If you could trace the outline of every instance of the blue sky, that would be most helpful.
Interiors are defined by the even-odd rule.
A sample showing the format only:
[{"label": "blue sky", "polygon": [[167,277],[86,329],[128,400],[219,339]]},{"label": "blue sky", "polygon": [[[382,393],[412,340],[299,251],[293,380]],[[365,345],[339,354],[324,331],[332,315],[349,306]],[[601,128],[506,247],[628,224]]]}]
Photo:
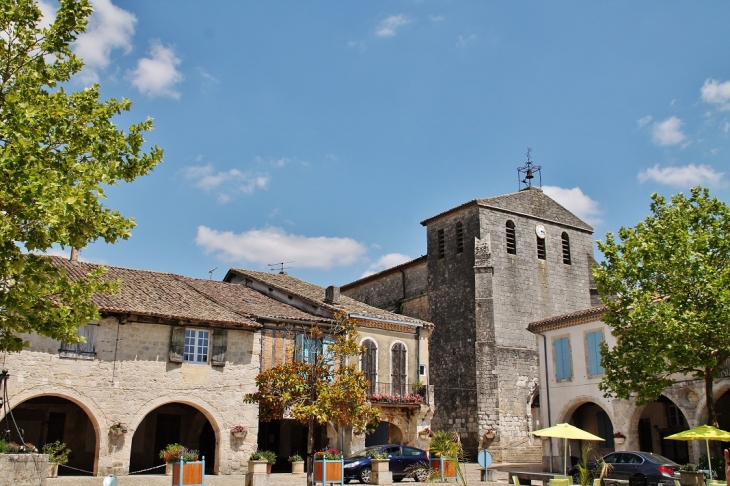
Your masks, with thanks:
[{"label": "blue sky", "polygon": [[[145,138],[165,150],[164,162],[149,176],[109,189],[107,205],[137,220],[131,239],[113,245],[93,244],[80,253],[86,261],[205,277],[222,278],[230,266],[268,271],[268,264],[288,261],[289,274],[322,285],[340,285],[426,253],[425,232],[419,221],[469,200],[517,191],[517,170],[530,146],[534,163],[542,167],[543,190],[594,226],[596,240],[647,217],[652,192],[669,196],[700,183],[729,203],[730,135],[730,2],[408,1],[122,1],[96,0],[89,30],[73,47],[87,65],[72,82],[77,89],[98,81],[105,97],[128,97],[135,103],[131,112],[117,118],[120,127],[152,116],[156,129]],[[51,16],[53,5],[42,5]]]}]

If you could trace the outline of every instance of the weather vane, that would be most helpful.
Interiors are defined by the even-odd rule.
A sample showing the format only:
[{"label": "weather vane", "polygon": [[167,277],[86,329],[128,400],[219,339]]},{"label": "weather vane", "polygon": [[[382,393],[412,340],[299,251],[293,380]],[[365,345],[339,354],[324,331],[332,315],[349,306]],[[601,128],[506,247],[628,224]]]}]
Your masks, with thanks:
[{"label": "weather vane", "polygon": [[[285,274],[284,270],[292,268],[293,267],[285,267],[284,265],[291,263],[295,262],[294,261],[291,261],[287,262],[281,262],[267,265],[270,267],[279,267],[279,274]],[[271,271],[276,271],[277,269],[276,268],[272,268]]]},{"label": "weather vane", "polygon": [[538,172],[539,178],[539,183],[541,188],[541,166],[537,166],[533,165],[531,158],[531,148],[528,148],[526,156],[527,160],[525,166],[517,168],[518,174],[518,191],[523,189],[522,185],[523,183],[526,189],[532,187],[532,179],[534,178],[534,174]]}]

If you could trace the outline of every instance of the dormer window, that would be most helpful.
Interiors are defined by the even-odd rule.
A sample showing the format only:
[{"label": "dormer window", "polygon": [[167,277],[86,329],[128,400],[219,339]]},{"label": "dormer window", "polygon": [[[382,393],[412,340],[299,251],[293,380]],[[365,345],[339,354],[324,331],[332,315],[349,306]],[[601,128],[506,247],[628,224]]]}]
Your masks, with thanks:
[{"label": "dormer window", "polygon": [[456,240],[457,248],[456,252],[461,254],[464,250],[464,237],[463,224],[460,222],[456,222]]},{"label": "dormer window", "polygon": [[507,253],[515,255],[516,253],[516,239],[515,226],[513,222],[510,220],[506,222],[506,237]]}]

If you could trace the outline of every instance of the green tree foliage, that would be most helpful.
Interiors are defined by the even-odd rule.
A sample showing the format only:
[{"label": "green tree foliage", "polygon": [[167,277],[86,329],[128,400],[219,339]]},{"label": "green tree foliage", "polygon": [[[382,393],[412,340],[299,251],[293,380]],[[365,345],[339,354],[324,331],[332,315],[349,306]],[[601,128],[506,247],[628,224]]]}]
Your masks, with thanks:
[{"label": "green tree foliage", "polygon": [[85,28],[92,10],[87,0],[61,0],[57,16],[49,27],[41,27],[41,12],[32,0],[0,0],[0,350],[19,351],[24,344],[18,334],[32,331],[67,342],[76,342],[77,327],[98,317],[98,309],[87,301],[96,291],[112,291],[114,283],[100,281],[103,270],[90,274],[82,281],[73,281],[61,270],[51,265],[48,258],[26,253],[47,251],[55,244],[79,249],[100,238],[109,243],[128,238],[135,221],[103,206],[104,187],[122,181],[129,182],[149,172],[162,159],[162,151],[154,146],[148,153],[142,152],[143,132],[153,129],[151,120],[130,126],[127,133],[118,129],[110,119],[131,107],[129,99],[101,101],[98,85],[75,92],[67,92],[63,85],[84,67],[82,61],[71,52],[70,45]]},{"label": "green tree foliage", "polygon": [[709,414],[708,423],[716,425],[712,386],[730,352],[730,207],[716,198],[711,198],[708,189],[692,188],[690,198],[679,194],[668,201],[656,194],[652,195],[651,215],[633,228],[620,228],[618,241],[608,232],[605,243],[599,241],[598,245],[606,260],[594,269],[594,275],[602,298],[610,310],[604,317],[617,341],[611,350],[602,344],[602,362],[606,374],[600,386],[607,395],[626,399],[635,398],[640,405],[654,400],[682,374],[704,380]]},{"label": "green tree foliage", "polygon": [[[358,369],[357,359],[363,349],[357,342],[358,335],[355,322],[344,315],[336,315],[336,325],[330,328],[312,327],[306,334],[312,352],[307,360],[293,360],[261,372],[256,376],[257,392],[245,395],[244,402],[259,404],[259,418],[263,421],[280,420],[286,413],[293,418],[308,425],[308,437],[307,481],[310,486],[312,481],[315,423],[321,424],[332,423],[338,430],[349,425],[358,432],[378,423],[380,415],[379,410],[370,406],[365,395],[370,383],[363,372]],[[327,347],[319,345],[326,337],[334,342]]]}]

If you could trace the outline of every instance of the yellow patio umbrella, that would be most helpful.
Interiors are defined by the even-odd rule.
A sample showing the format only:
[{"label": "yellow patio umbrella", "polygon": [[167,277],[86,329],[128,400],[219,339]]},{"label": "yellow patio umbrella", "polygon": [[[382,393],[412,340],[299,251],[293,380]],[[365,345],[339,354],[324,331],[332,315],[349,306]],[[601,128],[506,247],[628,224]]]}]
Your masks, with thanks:
[{"label": "yellow patio umbrella", "polygon": [[709,425],[703,425],[698,427],[697,427],[665,437],[665,439],[690,441],[691,440],[705,440],[708,460],[708,465],[710,472],[710,479],[713,478],[710,455],[709,442],[710,440],[730,442],[730,432],[725,431]]},{"label": "yellow patio umbrella", "polygon": [[567,474],[567,439],[595,441],[604,441],[604,439],[567,423],[561,423],[554,426],[538,430],[533,432],[534,435],[542,437],[560,438],[564,438],[564,474]]}]

